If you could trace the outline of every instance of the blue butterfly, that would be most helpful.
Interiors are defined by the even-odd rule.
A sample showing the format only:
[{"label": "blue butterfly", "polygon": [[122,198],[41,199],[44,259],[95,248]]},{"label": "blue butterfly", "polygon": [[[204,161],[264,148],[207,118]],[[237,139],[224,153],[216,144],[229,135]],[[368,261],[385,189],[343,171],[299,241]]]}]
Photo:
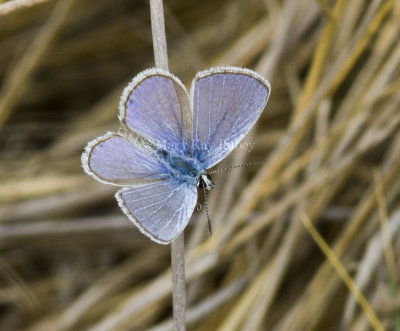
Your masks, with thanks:
[{"label": "blue butterfly", "polygon": [[140,230],[154,241],[161,244],[167,244],[174,240],[185,228],[197,203],[197,188],[212,190],[214,186],[206,170],[225,158],[250,130],[260,115],[268,100],[271,88],[269,82],[251,70],[234,67],[219,67],[198,73],[192,83],[190,97],[180,80],[168,72],[156,68],[145,70],[134,78],[124,90],[119,105],[119,117],[122,127],[117,133],[110,132],[89,142],[82,156],[82,163],[84,170],[98,181],[123,187],[115,195],[121,209]]}]

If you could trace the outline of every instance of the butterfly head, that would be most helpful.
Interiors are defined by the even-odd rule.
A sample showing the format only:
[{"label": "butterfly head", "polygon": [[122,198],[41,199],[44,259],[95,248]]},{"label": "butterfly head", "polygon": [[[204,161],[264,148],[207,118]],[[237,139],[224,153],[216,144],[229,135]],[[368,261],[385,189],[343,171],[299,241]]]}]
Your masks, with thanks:
[{"label": "butterfly head", "polygon": [[213,189],[215,185],[211,180],[211,176],[208,174],[204,172],[199,176],[199,177],[197,181],[196,186],[201,189],[213,190],[211,189]]}]

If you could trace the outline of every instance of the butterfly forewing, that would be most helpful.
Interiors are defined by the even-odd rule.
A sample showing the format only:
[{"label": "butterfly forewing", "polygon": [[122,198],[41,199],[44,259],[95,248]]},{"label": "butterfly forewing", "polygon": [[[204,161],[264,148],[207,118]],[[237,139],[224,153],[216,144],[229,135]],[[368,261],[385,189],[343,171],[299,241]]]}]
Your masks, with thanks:
[{"label": "butterfly forewing", "polygon": [[221,67],[198,73],[192,84],[193,122],[192,143],[193,155],[208,168],[216,164],[229,154],[248,132],[257,120],[266,104],[270,93],[270,85],[265,79],[252,71],[233,67]]},{"label": "butterfly forewing", "polygon": [[191,110],[190,101],[186,90],[179,79],[169,73],[159,69],[149,69],[134,78],[130,84],[126,87],[123,93],[120,104],[119,117],[122,123],[134,132],[151,142],[158,147],[168,150],[173,150],[178,153],[183,154],[188,152],[191,146],[192,115]]},{"label": "butterfly forewing", "polygon": [[167,244],[177,237],[183,230],[186,226],[193,212],[197,199],[197,192],[195,186],[173,180],[146,184],[130,188],[124,188],[117,192],[116,197],[120,207],[135,225],[146,235],[156,242],[163,244]]}]

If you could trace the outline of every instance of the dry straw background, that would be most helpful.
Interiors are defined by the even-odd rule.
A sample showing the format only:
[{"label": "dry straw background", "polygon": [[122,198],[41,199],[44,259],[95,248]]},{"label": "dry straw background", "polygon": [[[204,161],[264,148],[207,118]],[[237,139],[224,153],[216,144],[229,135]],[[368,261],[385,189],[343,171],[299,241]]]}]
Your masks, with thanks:
[{"label": "dry straw background", "polygon": [[[273,89],[270,101],[257,126],[245,140],[256,144],[254,152],[238,150],[222,163],[220,167],[267,159],[263,166],[242,168],[215,175],[216,189],[208,196],[214,236],[208,237],[205,211],[195,212],[186,231],[186,263],[189,306],[187,316],[189,330],[285,330],[400,330],[399,258],[400,254],[400,74],[400,2],[392,0],[284,0],[180,0],[165,0],[170,69],[188,85],[197,71],[216,65],[236,65],[254,69],[270,80]],[[80,155],[86,142],[100,134],[118,128],[117,105],[123,86],[140,71],[154,65],[148,1],[62,0],[54,1],[14,0],[0,4],[0,320],[0,330],[169,330],[171,326],[171,285],[169,265],[169,248],[155,244],[141,235],[120,211],[113,197],[116,188],[100,184],[82,173]]]}]

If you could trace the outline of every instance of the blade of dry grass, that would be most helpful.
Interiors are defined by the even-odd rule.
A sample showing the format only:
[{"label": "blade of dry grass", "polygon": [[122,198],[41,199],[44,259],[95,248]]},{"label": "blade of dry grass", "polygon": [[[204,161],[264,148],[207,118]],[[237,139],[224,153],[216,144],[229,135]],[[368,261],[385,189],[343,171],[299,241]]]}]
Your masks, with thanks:
[{"label": "blade of dry grass", "polygon": [[50,0],[13,0],[2,4],[0,4],[0,15],[6,15],[16,11],[31,7],[48,1]]},{"label": "blade of dry grass", "polygon": [[[21,94],[24,85],[42,59],[51,42],[54,38],[56,34],[63,24],[73,3],[73,0],[58,1],[55,7],[52,14],[40,32],[16,66],[10,73],[7,80],[3,84],[2,90],[0,92],[0,128],[4,125],[11,113],[13,108],[18,101],[18,99]],[[8,3],[12,4],[13,2]]]},{"label": "blade of dry grass", "polygon": [[349,289],[365,313],[374,329],[383,331],[384,329],[381,323],[363,295],[354,283],[351,277],[340,262],[338,258],[326,243],[312,224],[310,220],[304,215],[300,217],[305,227],[333,267],[338,274]]}]

